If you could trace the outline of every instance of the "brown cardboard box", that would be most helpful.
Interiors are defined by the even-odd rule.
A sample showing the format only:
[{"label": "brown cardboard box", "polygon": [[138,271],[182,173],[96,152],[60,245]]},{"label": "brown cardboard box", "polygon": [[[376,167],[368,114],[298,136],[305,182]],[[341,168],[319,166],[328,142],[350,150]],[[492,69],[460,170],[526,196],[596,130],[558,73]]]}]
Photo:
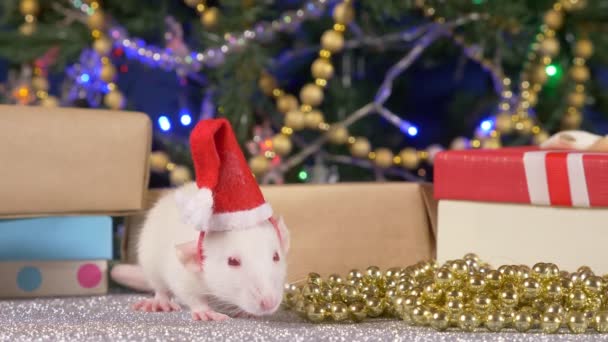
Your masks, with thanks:
[{"label": "brown cardboard box", "polygon": [[[287,185],[262,187],[265,198],[272,206],[276,215],[283,215],[291,233],[291,250],[288,257],[288,280],[292,282],[304,278],[310,272],[317,272],[325,276],[335,272],[343,274],[354,268],[362,269],[374,265],[384,268],[409,265],[422,260],[429,260],[435,257],[434,224],[436,220],[436,203],[433,198],[431,185],[427,184],[393,182],[389,183],[342,183],[330,185]],[[127,235],[123,242],[123,262],[136,263],[135,244],[144,213],[127,218]],[[151,206],[164,191],[155,190],[149,192],[147,207]]]},{"label": "brown cardboard box", "polygon": [[110,214],[117,215],[142,210],[148,183],[148,159],[151,146],[152,127],[148,116],[143,113],[72,108],[52,108],[0,105],[0,161],[2,165],[0,181],[0,218],[76,214]]}]

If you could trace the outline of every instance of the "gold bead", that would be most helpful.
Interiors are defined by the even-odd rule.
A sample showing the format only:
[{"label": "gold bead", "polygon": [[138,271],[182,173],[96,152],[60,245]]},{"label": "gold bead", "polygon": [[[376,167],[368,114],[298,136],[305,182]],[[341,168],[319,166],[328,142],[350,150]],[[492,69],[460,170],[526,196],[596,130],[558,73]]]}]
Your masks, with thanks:
[{"label": "gold bead", "polygon": [[538,295],[540,291],[540,284],[537,280],[529,278],[525,279],[522,285],[523,287],[523,293],[524,297],[529,298],[535,298],[533,297],[539,296]]},{"label": "gold bead", "polygon": [[55,107],[59,106],[59,101],[56,97],[52,96],[47,96],[47,97],[41,100],[41,106],[44,107]]},{"label": "gold bead", "polygon": [[588,59],[593,53],[594,48],[593,44],[590,40],[586,39],[581,39],[576,43],[574,51],[575,56],[585,59]]},{"label": "gold bead", "polygon": [[339,145],[346,143],[349,137],[349,134],[347,128],[342,125],[338,124],[333,124],[328,132],[328,138],[330,142],[334,144]]},{"label": "gold bead", "polygon": [[370,278],[371,279],[379,279],[381,276],[382,278],[382,273],[378,267],[376,266],[371,266],[366,269],[366,276]]},{"label": "gold bead", "polygon": [[586,98],[585,93],[583,92],[573,92],[568,95],[568,104],[575,107],[579,108],[584,106]]},{"label": "gold bead", "polygon": [[548,78],[544,66],[540,66],[534,67],[531,71],[531,77],[532,81],[539,84],[545,84]]},{"label": "gold bead", "polygon": [[584,291],[578,289],[573,291],[568,295],[568,302],[572,308],[579,310],[583,308],[585,305],[587,300],[587,296]]},{"label": "gold bead", "polygon": [[265,73],[259,78],[258,83],[258,85],[264,94],[268,96],[272,95],[274,89],[277,88],[277,82],[275,78],[270,75],[266,73]]},{"label": "gold bead", "polygon": [[518,304],[519,300],[519,296],[516,291],[510,290],[505,290],[507,291],[503,291],[500,293],[500,297],[499,299],[502,306],[508,308],[512,308],[516,306]]},{"label": "gold bead", "polygon": [[343,321],[347,319],[349,315],[349,311],[345,304],[341,303],[337,302],[339,303],[333,303],[331,306],[331,317],[336,321]]},{"label": "gold bead", "polygon": [[482,293],[477,295],[473,298],[473,304],[475,309],[481,312],[484,312],[491,308],[492,303],[492,299],[487,295]]},{"label": "gold bead", "polygon": [[416,306],[411,312],[411,317],[412,321],[418,325],[424,326],[425,325],[429,323],[429,318],[425,313],[425,309],[421,306]]},{"label": "gold bead", "polygon": [[270,163],[268,159],[264,156],[263,155],[259,155],[254,157],[249,160],[249,166],[252,172],[257,176],[262,175],[268,171],[270,167]]},{"label": "gold bead", "polygon": [[447,329],[449,327],[449,323],[450,323],[448,314],[445,311],[439,310],[435,312],[434,312],[430,320],[430,326],[435,329],[439,331],[443,331]]},{"label": "gold bead", "polygon": [[541,44],[541,52],[547,56],[552,57],[557,56],[555,55],[559,54],[560,46],[559,42],[556,38],[552,37],[548,38],[546,38]]},{"label": "gold bead", "polygon": [[506,134],[510,132],[512,130],[513,126],[513,122],[509,113],[504,112],[497,115],[495,121],[495,126],[497,131],[501,133]]},{"label": "gold bead", "polygon": [[483,275],[479,275],[475,274],[470,276],[467,285],[468,290],[469,290],[474,293],[478,293],[484,290],[486,283],[484,279]]},{"label": "gold bead", "polygon": [[608,333],[608,311],[600,311],[596,313],[595,314],[593,318],[593,325],[596,331],[600,333]]},{"label": "gold bead", "polygon": [[551,10],[550,10],[545,14],[544,19],[544,23],[550,28],[554,30],[556,30],[560,28],[563,24],[563,15],[561,11]]},{"label": "gold bead", "polygon": [[167,169],[167,165],[169,164],[170,160],[169,156],[165,152],[161,151],[155,151],[150,153],[149,160],[149,164],[150,168],[152,171],[161,173],[166,171]]},{"label": "gold bead", "polygon": [[327,314],[326,309],[323,307],[319,305],[315,305],[311,303],[307,306],[306,311],[306,315],[309,320],[315,323],[316,323],[320,322],[324,320]]},{"label": "gold bead", "polygon": [[578,10],[583,9],[587,6],[587,1],[585,0],[561,0],[560,2],[564,10],[569,11],[574,11]]},{"label": "gold bead", "polygon": [[354,321],[359,322],[363,321],[367,316],[367,312],[364,304],[363,304],[359,302],[355,302],[357,303],[353,303],[348,306],[348,311],[350,316]]},{"label": "gold bead", "polygon": [[101,37],[97,39],[96,39],[93,44],[93,48],[99,55],[104,56],[108,55],[110,52],[112,48],[112,44],[110,40],[106,37]]},{"label": "gold bead", "polygon": [[403,167],[411,170],[416,168],[419,164],[420,160],[417,152],[416,149],[412,148],[406,148],[402,150],[401,150],[399,154],[400,159],[401,157],[401,162]]},{"label": "gold bead", "polygon": [[479,319],[474,313],[470,312],[464,312],[458,316],[458,326],[463,330],[467,332],[473,332],[480,324],[481,323]]},{"label": "gold bead", "polygon": [[375,156],[374,163],[377,167],[382,168],[388,168],[392,166],[393,162],[393,154],[389,149],[385,148],[379,148],[374,151],[375,152]]},{"label": "gold bead", "polygon": [[498,332],[502,330],[506,325],[506,320],[505,315],[500,312],[497,311],[489,313],[485,316],[485,325],[487,329],[493,332]]},{"label": "gold bead", "polygon": [[347,276],[347,279],[361,279],[363,278],[363,274],[358,270],[357,269],[353,269],[351,270],[350,270]]},{"label": "gold bead", "polygon": [[104,104],[111,109],[116,110],[120,109],[123,107],[124,103],[124,97],[121,92],[117,90],[115,90],[108,92],[104,97]]},{"label": "gold bead", "polygon": [[329,51],[332,53],[340,52],[344,46],[344,36],[340,33],[333,30],[328,30],[323,33],[321,40],[321,44],[324,49]]},{"label": "gold bead", "polygon": [[311,67],[311,73],[314,78],[326,79],[332,79],[334,72],[334,68],[332,64],[327,59],[323,58],[317,58],[313,63]]},{"label": "gold bead", "polygon": [[589,278],[585,279],[584,283],[585,289],[589,294],[595,295],[600,294],[602,291],[604,286],[604,282],[602,278],[597,276],[590,276]]},{"label": "gold bead", "polygon": [[358,298],[359,294],[357,287],[350,285],[346,285],[342,288],[341,295],[343,300],[349,303],[355,302]]},{"label": "gold bead", "polygon": [[542,315],[541,322],[540,321],[541,328],[544,333],[556,333],[559,329],[562,322],[561,318],[558,314],[554,313],[546,313]]},{"label": "gold bead", "polygon": [[365,301],[366,310],[368,314],[368,316],[373,317],[379,317],[384,311],[384,303],[381,299],[375,298],[370,298]]},{"label": "gold bead", "polygon": [[102,66],[100,73],[100,78],[105,82],[113,82],[116,75],[116,71],[115,67],[111,64],[110,63]]},{"label": "gold bead", "polygon": [[26,22],[19,26],[19,31],[22,35],[26,36],[30,36],[31,35],[35,32],[37,27],[35,23],[36,22]]},{"label": "gold bead", "polygon": [[342,2],[335,6],[333,14],[333,18],[337,23],[344,24],[349,24],[354,18],[354,11],[351,4],[346,3]]},{"label": "gold bead", "polygon": [[39,4],[37,0],[21,0],[19,8],[22,15],[34,15],[38,14],[39,10]]},{"label": "gold bead", "polygon": [[292,147],[292,143],[290,139],[286,136],[282,134],[278,134],[273,137],[272,142],[273,150],[278,154],[282,156],[288,155],[291,151]]},{"label": "gold bead", "polygon": [[105,15],[103,11],[97,10],[92,15],[88,17],[87,22],[88,27],[92,30],[100,30],[100,31],[104,30],[105,26]]},{"label": "gold bead", "polygon": [[459,314],[464,308],[464,303],[459,299],[451,299],[446,302],[446,309],[448,313],[453,314]]},{"label": "gold bead", "polygon": [[33,77],[31,82],[32,86],[35,90],[48,91],[49,87],[49,83],[47,79],[47,78],[40,76],[36,76],[34,77]]},{"label": "gold bead", "polygon": [[313,107],[319,106],[322,102],[324,98],[323,89],[314,83],[310,83],[301,88],[300,95],[300,99],[303,104],[309,105]]},{"label": "gold bead", "polygon": [[582,120],[582,115],[579,110],[574,110],[572,111],[568,111],[562,118],[561,123],[561,127],[564,129],[576,129],[580,127]]},{"label": "gold bead", "polygon": [[573,311],[568,313],[567,324],[571,332],[578,334],[584,333],[588,327],[588,322],[586,317],[584,313],[575,311]]},{"label": "gold bead", "polygon": [[440,286],[446,286],[450,285],[454,278],[452,272],[447,268],[440,268],[435,274],[435,279],[436,283]]},{"label": "gold bead", "polygon": [[484,139],[482,142],[481,147],[485,149],[497,149],[501,147],[502,145],[500,139],[496,138],[491,138],[487,139]]},{"label": "gold bead", "polygon": [[192,180],[192,175],[190,171],[187,167],[180,165],[176,165],[170,172],[169,177],[170,183],[175,186],[180,186]]},{"label": "gold bead", "polygon": [[285,94],[278,97],[276,103],[278,111],[282,113],[287,113],[298,109],[298,101],[296,97],[292,95],[288,94]]},{"label": "gold bead", "polygon": [[367,138],[363,137],[357,137],[354,142],[350,147],[350,151],[353,156],[357,158],[363,158],[367,157],[371,149],[371,146]]},{"label": "gold bead", "polygon": [[304,124],[307,128],[312,129],[316,129],[318,128],[320,124],[324,122],[324,118],[323,114],[319,111],[318,110],[315,110],[305,113],[304,118]]},{"label": "gold bead", "polygon": [[491,270],[486,274],[485,279],[487,284],[494,287],[498,286],[500,282],[502,276],[499,272],[495,270]]},{"label": "gold bead", "polygon": [[328,284],[331,286],[333,286],[344,283],[343,282],[343,280],[341,276],[337,274],[331,274],[328,278]]},{"label": "gold bead", "polygon": [[516,330],[520,332],[527,332],[532,327],[533,321],[532,316],[530,313],[524,312],[519,312],[514,316],[513,321],[513,325]]},{"label": "gold bead", "polygon": [[205,28],[210,29],[211,29],[218,25],[220,13],[217,7],[208,7],[202,14],[200,18],[202,24]]},{"label": "gold bead", "polygon": [[320,297],[321,293],[321,289],[319,285],[312,283],[308,283],[303,286],[302,290],[302,294],[304,298],[310,301],[315,300]]},{"label": "gold bead", "polygon": [[586,66],[582,65],[573,65],[570,70],[570,77],[576,82],[581,83],[585,82],[590,79],[590,74],[589,70]]}]

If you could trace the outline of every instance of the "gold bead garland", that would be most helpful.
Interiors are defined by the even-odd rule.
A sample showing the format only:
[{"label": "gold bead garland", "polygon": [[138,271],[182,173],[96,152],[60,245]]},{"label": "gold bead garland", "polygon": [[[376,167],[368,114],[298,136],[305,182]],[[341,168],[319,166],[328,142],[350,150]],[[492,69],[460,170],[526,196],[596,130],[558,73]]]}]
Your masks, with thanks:
[{"label": "gold bead garland", "polygon": [[40,9],[39,5],[38,0],[21,0],[19,4],[19,9],[21,14],[24,15],[24,22],[19,28],[20,34],[27,36],[31,35],[35,32],[36,28],[37,16]]},{"label": "gold bead garland", "polygon": [[592,56],[593,52],[593,45],[591,41],[585,38],[582,38],[577,41],[574,46],[572,66],[570,70],[570,77],[574,83],[574,86],[572,91],[567,97],[568,106],[560,124],[562,129],[575,129],[579,128],[582,121],[582,115],[581,110],[585,103],[586,98],[585,91],[585,83],[589,78],[589,71],[586,65],[586,60]]},{"label": "gold bead garland", "polygon": [[169,179],[171,184],[175,186],[182,185],[192,180],[192,176],[191,172],[187,167],[182,165],[178,165],[172,162],[169,157],[165,152],[161,151],[155,151],[150,154],[149,159],[149,165],[151,171],[160,173],[169,172]]},{"label": "gold bead garland", "polygon": [[368,267],[364,273],[357,270],[350,271],[346,277],[333,274],[324,279],[318,273],[310,273],[304,285],[286,284],[283,305],[311,322],[346,321],[360,322],[366,319],[380,316],[398,318],[413,326],[429,326],[439,331],[449,330],[459,330],[468,332],[484,330],[498,332],[504,329],[513,329],[522,333],[539,330],[545,333],[555,333],[566,326],[572,334],[580,334],[592,329],[600,333],[608,333],[607,276],[602,277],[595,275],[589,267],[583,266],[574,272],[560,271],[556,265],[549,263],[537,263],[531,268],[524,265],[504,265],[494,269],[484,263],[475,255],[470,253],[462,259],[451,260],[439,266],[436,262],[422,262],[403,268],[395,267],[382,272],[375,266]]},{"label": "gold bead garland", "polygon": [[185,0],[186,5],[190,7],[195,8],[200,17],[201,23],[205,28],[211,29],[216,27],[219,21],[220,12],[217,7],[208,7],[206,1],[207,0]]}]

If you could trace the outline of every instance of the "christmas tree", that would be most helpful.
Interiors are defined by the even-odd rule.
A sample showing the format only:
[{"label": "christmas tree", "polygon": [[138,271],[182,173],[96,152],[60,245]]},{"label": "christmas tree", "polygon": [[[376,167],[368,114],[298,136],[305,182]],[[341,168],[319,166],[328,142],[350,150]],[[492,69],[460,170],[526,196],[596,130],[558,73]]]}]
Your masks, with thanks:
[{"label": "christmas tree", "polygon": [[150,160],[155,175],[176,185],[191,179],[192,169],[187,143],[189,130],[198,120],[217,116],[230,119],[249,158],[251,167],[261,183],[402,179],[432,180],[432,157],[442,149],[482,148],[541,143],[551,134],[564,129],[582,129],[598,133],[608,132],[608,106],[606,72],[608,15],[604,0],[452,0],[394,0],[372,1],[340,0],[281,1],[227,0],[159,0],[155,1],[81,0],[12,0],[2,2],[3,29],[0,34],[0,55],[9,70],[2,88],[2,102],[26,105],[96,107],[144,111],[155,121],[155,151]]}]

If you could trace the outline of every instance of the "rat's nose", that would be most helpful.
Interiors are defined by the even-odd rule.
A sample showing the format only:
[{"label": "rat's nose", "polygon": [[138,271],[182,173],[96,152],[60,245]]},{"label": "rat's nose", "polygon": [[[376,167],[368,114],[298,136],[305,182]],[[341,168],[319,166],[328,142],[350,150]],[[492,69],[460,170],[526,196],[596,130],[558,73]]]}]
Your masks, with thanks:
[{"label": "rat's nose", "polygon": [[274,299],[270,297],[264,297],[260,303],[260,305],[261,309],[266,311],[267,310],[273,309],[275,307],[276,303]]}]

